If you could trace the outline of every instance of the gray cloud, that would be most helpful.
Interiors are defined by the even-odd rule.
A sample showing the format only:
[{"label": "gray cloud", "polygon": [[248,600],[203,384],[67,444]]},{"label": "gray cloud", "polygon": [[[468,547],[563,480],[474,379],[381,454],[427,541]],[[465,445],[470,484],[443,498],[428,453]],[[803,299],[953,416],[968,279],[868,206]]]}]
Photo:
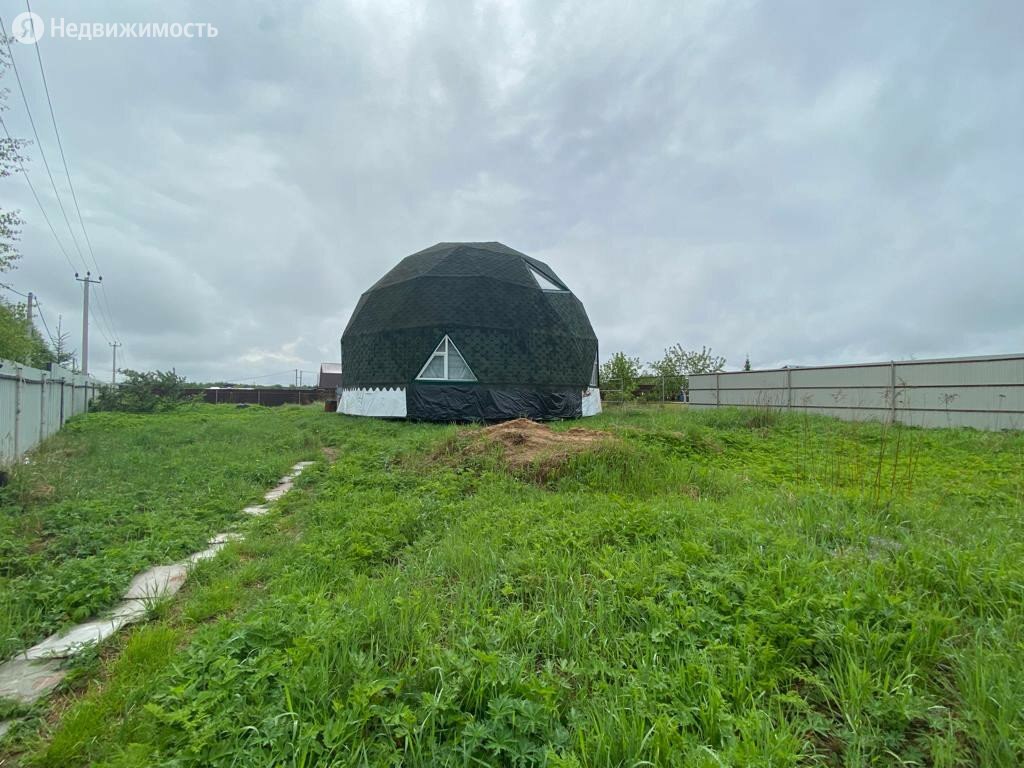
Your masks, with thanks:
[{"label": "gray cloud", "polygon": [[[549,261],[585,302],[605,353],[620,349],[652,360],[667,344],[710,345],[738,366],[749,351],[755,365],[1019,351],[1024,324],[1024,227],[1020,219],[1024,153],[1024,54],[1017,37],[1024,15],[1020,4],[842,3],[333,3],[199,2],[43,4],[36,12],[75,21],[210,21],[221,30],[216,40],[42,40],[42,50],[68,155],[129,366],[176,368],[196,378],[265,374],[336,358],[337,339],[360,293],[402,256],[440,240],[498,240]],[[11,281],[42,296],[45,310],[79,332],[78,289],[21,180],[0,184],[0,206],[21,208],[26,218],[23,262]],[[30,48],[14,48],[40,127],[47,113]],[[20,136],[30,132],[16,91],[5,119]],[[93,369],[109,365],[108,351],[98,335]],[[41,189],[46,183],[35,148],[30,172]],[[12,2],[0,4],[6,21],[22,9]],[[51,133],[43,134],[52,165],[57,156]]]}]

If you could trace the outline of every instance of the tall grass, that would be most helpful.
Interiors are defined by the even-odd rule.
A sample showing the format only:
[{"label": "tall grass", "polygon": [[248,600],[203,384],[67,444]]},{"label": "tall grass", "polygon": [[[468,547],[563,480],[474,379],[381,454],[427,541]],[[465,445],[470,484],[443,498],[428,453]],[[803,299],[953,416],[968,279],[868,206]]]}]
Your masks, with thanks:
[{"label": "tall grass", "polygon": [[83,621],[115,603],[134,574],[153,564],[171,562],[204,547],[209,536],[241,521],[241,507],[255,500],[297,460],[315,457],[321,440],[310,409],[232,409],[209,406],[187,406],[175,412],[149,415],[98,413],[75,419],[13,470],[9,484],[0,489],[0,660],[9,657],[67,623]]},{"label": "tall grass", "polygon": [[[1017,765],[1024,757],[1024,660],[1020,436],[886,428],[781,414],[767,422],[748,412],[622,409],[591,422],[618,438],[540,478],[509,474],[488,455],[454,467],[450,461],[408,460],[436,456],[450,429],[323,416],[340,453],[336,464],[313,469],[279,515],[253,522],[246,540],[203,568],[185,593],[182,610],[136,632],[103,673],[104,684],[87,693],[29,747],[26,762],[41,765],[770,765]],[[173,632],[179,646],[128,675],[118,664],[150,633]]]}]

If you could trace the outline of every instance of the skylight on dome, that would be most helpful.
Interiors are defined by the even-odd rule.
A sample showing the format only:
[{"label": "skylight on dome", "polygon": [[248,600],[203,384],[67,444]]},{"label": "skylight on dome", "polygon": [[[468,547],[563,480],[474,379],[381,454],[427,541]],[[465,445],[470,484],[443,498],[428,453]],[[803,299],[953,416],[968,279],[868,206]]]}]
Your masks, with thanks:
[{"label": "skylight on dome", "polygon": [[529,267],[531,273],[541,289],[548,291],[557,291],[562,292],[567,291],[565,287],[554,283],[538,271],[532,267]]}]

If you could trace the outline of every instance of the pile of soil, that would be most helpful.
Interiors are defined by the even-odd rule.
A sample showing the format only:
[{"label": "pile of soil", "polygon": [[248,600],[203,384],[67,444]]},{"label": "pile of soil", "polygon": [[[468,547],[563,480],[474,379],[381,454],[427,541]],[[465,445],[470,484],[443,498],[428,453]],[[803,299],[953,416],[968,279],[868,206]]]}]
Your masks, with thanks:
[{"label": "pile of soil", "polygon": [[555,431],[545,425],[525,419],[517,419],[461,434],[454,452],[472,455],[497,451],[508,468],[516,474],[527,472],[540,482],[546,479],[553,470],[563,465],[572,455],[593,449],[596,445],[612,439],[610,433],[578,427],[563,431]]}]

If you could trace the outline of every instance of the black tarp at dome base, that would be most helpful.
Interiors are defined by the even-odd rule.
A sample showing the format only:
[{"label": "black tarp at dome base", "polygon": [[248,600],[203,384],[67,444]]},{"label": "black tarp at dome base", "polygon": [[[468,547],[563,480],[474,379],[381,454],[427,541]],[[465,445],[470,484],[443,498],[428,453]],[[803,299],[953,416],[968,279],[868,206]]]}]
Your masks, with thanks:
[{"label": "black tarp at dome base", "polygon": [[[536,419],[580,417],[583,391],[593,385],[598,341],[581,302],[548,265],[499,243],[441,243],[405,258],[363,294],[342,336],[342,390],[365,391],[404,389],[407,398],[405,416],[427,420],[496,420],[525,416]],[[472,381],[419,381],[427,361],[446,337],[471,371]]]},{"label": "black tarp at dome base", "polygon": [[516,418],[543,420],[578,418],[582,416],[582,394],[580,388],[508,387],[492,387],[484,385],[435,385],[414,383],[407,389],[407,417],[414,420],[464,422],[475,421],[498,421]]}]

